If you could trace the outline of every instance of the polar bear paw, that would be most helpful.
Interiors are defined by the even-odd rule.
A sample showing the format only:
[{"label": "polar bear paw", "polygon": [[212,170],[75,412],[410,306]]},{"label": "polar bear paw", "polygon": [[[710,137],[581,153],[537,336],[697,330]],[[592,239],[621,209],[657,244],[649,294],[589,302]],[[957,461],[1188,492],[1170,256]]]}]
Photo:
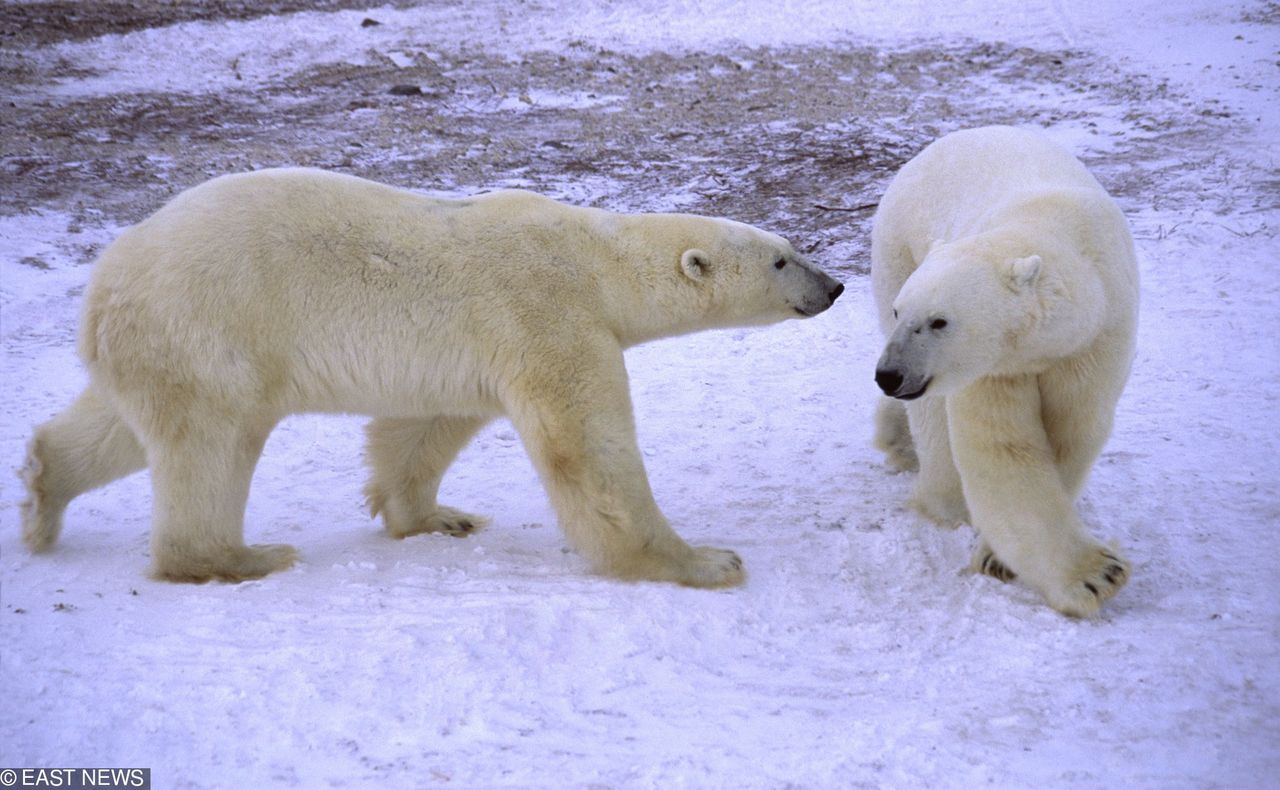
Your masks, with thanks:
[{"label": "polar bear paw", "polygon": [[1087,617],[1095,614],[1106,601],[1115,595],[1128,580],[1130,573],[1130,564],[1115,549],[1094,546],[1085,550],[1077,558],[1067,577],[1066,583],[1047,593],[1049,601],[1054,608],[1066,615],[1076,617]]},{"label": "polar bear paw", "polygon": [[655,581],[670,582],[694,588],[723,588],[737,586],[745,581],[745,570],[741,558],[733,551],[708,547],[691,547],[676,539],[664,546],[651,544],[637,550],[614,554],[596,568],[605,575],[629,581]]},{"label": "polar bear paw", "polygon": [[31,552],[44,552],[53,546],[61,530],[62,507],[47,497],[41,448],[38,438],[33,438],[28,445],[28,454],[24,465],[18,473],[27,490],[28,496],[20,505],[23,541]]},{"label": "polar bear paw", "polygon": [[295,563],[298,555],[294,547],[284,544],[261,544],[257,545],[223,548],[215,551],[191,552],[180,550],[169,550],[155,557],[152,575],[157,579],[175,582],[200,583],[216,580],[232,583],[261,578],[273,572],[287,569]]},{"label": "polar bear paw", "polygon": [[945,528],[952,529],[969,522],[970,515],[962,494],[958,493],[946,494],[923,490],[918,485],[907,504],[912,509],[938,526]]},{"label": "polar bear paw", "polygon": [[468,513],[445,506],[439,506],[429,514],[415,518],[395,518],[389,513],[383,514],[387,531],[391,536],[400,539],[413,535],[425,533],[441,533],[455,537],[465,537],[480,530],[488,524],[489,520],[485,517]]},{"label": "polar bear paw", "polygon": [[708,547],[693,547],[693,557],[686,564],[676,581],[682,585],[700,588],[718,588],[738,586],[745,581],[745,571],[743,563],[738,554],[733,551]]}]

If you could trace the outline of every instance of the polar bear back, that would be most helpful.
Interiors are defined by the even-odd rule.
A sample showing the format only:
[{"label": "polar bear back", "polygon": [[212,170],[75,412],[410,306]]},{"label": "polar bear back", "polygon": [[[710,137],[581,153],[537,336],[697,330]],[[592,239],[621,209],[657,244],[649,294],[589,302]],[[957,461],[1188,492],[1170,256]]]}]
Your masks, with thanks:
[{"label": "polar bear back", "polygon": [[[485,390],[481,369],[491,368],[493,354],[520,354],[508,341],[511,320],[542,321],[520,305],[567,305],[588,300],[571,298],[590,279],[557,264],[561,250],[554,229],[564,216],[586,211],[517,190],[462,200],[437,199],[353,177],[307,169],[282,169],[221,177],[184,193],[127,232],[100,257],[88,295],[80,343],[81,356],[92,370],[109,361],[118,378],[149,360],[160,360],[194,380],[222,382],[228,398],[286,399],[289,410],[359,410],[382,413],[452,407],[489,412],[498,408],[495,392]],[[508,287],[512,264],[523,270],[518,291]],[[415,391],[432,402],[404,403],[404,395]],[[482,217],[500,215],[502,233]],[[575,317],[566,307],[559,318],[569,325]]]},{"label": "polar bear back", "polygon": [[1013,127],[996,126],[959,131],[943,137],[931,144],[901,169],[884,198],[884,203],[893,203],[897,194],[915,192],[919,182],[927,180],[932,190],[946,192],[947,215],[955,215],[957,206],[969,206],[978,217],[992,202],[1003,202],[1020,193],[1059,189],[1102,190],[1101,185],[1082,163],[1068,151],[1038,131]]},{"label": "polar bear back", "polygon": [[[950,240],[979,233],[995,213],[1021,196],[1057,190],[1085,190],[1105,194],[1100,184],[1078,159],[1041,133],[1026,129],[999,126],[958,131],[933,142],[900,170],[880,201],[879,235],[908,235],[927,243]],[[927,250],[912,249],[914,259],[920,261]],[[910,228],[902,227],[896,218],[909,218]]]}]

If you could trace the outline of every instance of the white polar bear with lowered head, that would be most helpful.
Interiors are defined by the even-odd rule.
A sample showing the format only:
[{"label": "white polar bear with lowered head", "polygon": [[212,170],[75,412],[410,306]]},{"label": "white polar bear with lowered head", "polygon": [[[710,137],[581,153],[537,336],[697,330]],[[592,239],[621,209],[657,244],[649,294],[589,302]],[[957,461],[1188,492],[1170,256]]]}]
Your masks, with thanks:
[{"label": "white polar bear with lowered head", "polygon": [[1073,505],[1108,435],[1134,353],[1138,300],[1138,272],[1126,219],[1102,187],[1075,157],[1040,133],[1006,126],[959,131],[935,141],[900,170],[881,201],[872,230],[872,284],[887,345],[877,365],[876,381],[887,396],[877,411],[876,443],[900,469],[919,469],[911,503],[926,516],[945,524],[970,521],[981,538],[972,567],[1006,581],[1017,577],[1042,593],[1053,607],[1071,616],[1090,616],[1128,580],[1129,564],[1117,551],[1090,538]]},{"label": "white polar bear with lowered head", "polygon": [[679,214],[630,215],[569,206],[529,193],[509,190],[462,200],[435,199],[357,178],[307,169],[280,169],[222,177],[190,189],[122,235],[101,254],[87,292],[78,344],[91,384],[72,406],[35,431],[23,473],[30,493],[23,507],[24,539],[36,551],[57,539],[64,509],[77,494],[149,466],[154,494],[151,548],[154,575],[175,581],[244,580],[291,566],[296,551],[285,545],[244,545],[243,517],[251,476],[268,434],[281,418],[296,412],[368,413],[369,503],[396,538],[423,532],[466,534],[484,520],[436,503],[445,469],[474,434],[496,415],[509,415],[534,462],[571,543],[600,571],[613,577],[667,581],[698,587],[732,586],[745,578],[740,558],[729,550],[691,547],[674,532],[654,501],[637,444],[622,349],[647,340],[706,328],[761,324],[822,313],[843,287],[807,262],[783,238],[737,222]]}]

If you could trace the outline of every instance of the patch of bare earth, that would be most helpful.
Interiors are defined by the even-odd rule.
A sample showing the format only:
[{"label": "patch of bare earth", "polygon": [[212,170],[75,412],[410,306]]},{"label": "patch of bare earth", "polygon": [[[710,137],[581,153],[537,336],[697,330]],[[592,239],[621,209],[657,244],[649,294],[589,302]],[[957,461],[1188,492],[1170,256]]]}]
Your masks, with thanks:
[{"label": "patch of bare earth", "polygon": [[514,59],[430,43],[406,66],[386,56],[366,65],[327,62],[265,87],[195,94],[148,92],[65,98],[43,88],[78,76],[71,65],[37,56],[43,44],[196,19],[239,19],[264,13],[352,7],[346,2],[209,3],[199,4],[82,2],[3,6],[1,77],[22,88],[0,108],[0,189],[7,214],[48,207],[83,215],[90,207],[107,221],[125,223],[143,218],[178,191],[215,175],[283,164],[323,167],[414,188],[464,192],[514,185],[620,210],[679,210],[730,217],[778,231],[836,271],[864,273],[871,206],[892,173],[931,139],[955,128],[990,123],[1093,125],[1099,118],[1129,130],[1089,163],[1120,197],[1138,202],[1171,194],[1189,163],[1168,161],[1170,144],[1192,157],[1229,122],[1230,112],[1195,105],[1164,86],[1076,51],[1042,51],[969,41],[891,51],[863,45],[631,55],[582,44]]}]

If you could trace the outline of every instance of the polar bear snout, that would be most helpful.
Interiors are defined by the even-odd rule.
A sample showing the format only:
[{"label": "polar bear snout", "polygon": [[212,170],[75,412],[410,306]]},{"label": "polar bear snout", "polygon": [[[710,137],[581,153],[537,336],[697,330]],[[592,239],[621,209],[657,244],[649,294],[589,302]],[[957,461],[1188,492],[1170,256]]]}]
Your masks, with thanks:
[{"label": "polar bear snout", "polygon": [[913,400],[924,395],[933,379],[926,379],[921,382],[909,382],[902,372],[893,368],[878,367],[875,373],[875,381],[885,395],[901,400]]},{"label": "polar bear snout", "polygon": [[904,379],[900,372],[896,370],[878,368],[875,372],[875,380],[877,384],[886,395],[891,396],[895,395],[900,388]]},{"label": "polar bear snout", "polygon": [[792,303],[794,311],[803,317],[811,317],[819,314],[830,308],[844,291],[844,285],[819,270],[806,268],[804,271],[808,278],[803,287],[799,296]]},{"label": "polar bear snout", "polygon": [[[844,291],[844,284],[833,281],[835,285],[826,292],[825,297],[800,307],[795,308],[797,312],[806,317],[811,317],[829,309]],[[816,309],[811,305],[816,304]]]},{"label": "polar bear snout", "polygon": [[907,333],[906,338],[900,337],[901,333],[895,333],[885,348],[876,366],[875,381],[885,395],[901,400],[913,400],[925,394],[934,378],[929,372],[932,367],[928,361],[928,350],[910,341],[917,340],[917,333]]}]

